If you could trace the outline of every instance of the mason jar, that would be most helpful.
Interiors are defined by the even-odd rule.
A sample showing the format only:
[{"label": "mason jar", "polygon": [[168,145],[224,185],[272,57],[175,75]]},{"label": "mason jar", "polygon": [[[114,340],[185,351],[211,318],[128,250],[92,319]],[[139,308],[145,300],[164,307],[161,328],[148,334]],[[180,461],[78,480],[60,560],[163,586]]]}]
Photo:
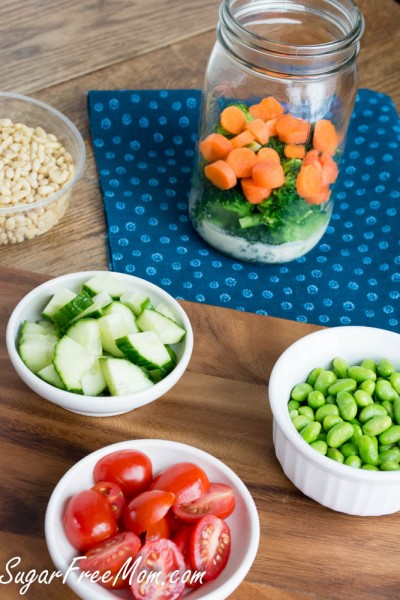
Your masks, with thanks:
[{"label": "mason jar", "polygon": [[231,257],[259,263],[282,263],[294,260],[311,250],[322,237],[329,223],[335,196],[335,188],[358,83],[356,60],[364,27],[363,18],[353,0],[222,0],[216,38],[206,71],[198,150],[189,202],[189,214],[195,229],[206,242]]}]

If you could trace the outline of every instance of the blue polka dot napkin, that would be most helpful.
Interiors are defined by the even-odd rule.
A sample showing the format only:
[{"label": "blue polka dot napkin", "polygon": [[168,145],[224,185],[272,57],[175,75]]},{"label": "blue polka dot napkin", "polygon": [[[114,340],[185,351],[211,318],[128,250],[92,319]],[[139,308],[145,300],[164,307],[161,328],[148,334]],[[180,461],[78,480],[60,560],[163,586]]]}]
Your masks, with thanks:
[{"label": "blue polka dot napkin", "polygon": [[91,132],[107,219],[110,269],[133,274],[154,282],[177,298],[329,326],[356,324],[398,330],[400,315],[400,177],[399,160],[400,121],[389,96],[363,89],[359,91],[351,121],[347,145],[339,177],[335,207],[329,227],[319,244],[307,255],[285,265],[255,265],[232,259],[211,248],[196,234],[188,218],[187,205],[198,125],[201,94],[199,90],[90,91],[88,96]]}]

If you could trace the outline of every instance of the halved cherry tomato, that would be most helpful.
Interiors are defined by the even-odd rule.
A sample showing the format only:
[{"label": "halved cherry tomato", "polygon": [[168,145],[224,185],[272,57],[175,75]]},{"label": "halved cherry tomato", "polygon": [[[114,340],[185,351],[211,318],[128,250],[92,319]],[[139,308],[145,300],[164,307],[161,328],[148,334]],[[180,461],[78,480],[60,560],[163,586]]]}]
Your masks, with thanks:
[{"label": "halved cherry tomato", "polygon": [[170,531],[172,537],[178,533],[181,529],[187,526],[187,522],[185,522],[178,518],[173,512],[173,510],[170,510],[165,517],[168,522],[169,527]]},{"label": "halved cherry tomato", "polygon": [[232,489],[229,485],[217,483],[211,483],[208,492],[207,492],[194,501],[173,506],[173,512],[179,518],[187,522],[193,522],[198,521],[203,515],[212,514],[222,519],[227,518],[233,511],[235,507],[235,497]]},{"label": "halved cherry tomato", "polygon": [[100,459],[95,466],[93,475],[96,483],[107,481],[117,483],[120,487],[123,493],[127,498],[132,497],[142,492],[147,489],[152,479],[152,464],[148,456],[139,451],[127,449],[113,452]]},{"label": "halved cherry tomato", "polygon": [[226,522],[212,515],[207,515],[199,520],[195,526],[190,541],[190,561],[196,571],[204,572],[203,580],[204,582],[213,580],[220,574],[225,567],[230,554],[231,540],[230,531]]},{"label": "halved cherry tomato", "polygon": [[155,489],[169,491],[176,495],[175,504],[181,504],[195,500],[208,491],[210,483],[206,474],[203,469],[193,463],[185,462],[177,463],[165,469],[157,476],[156,476],[151,484],[150,489]]},{"label": "halved cherry tomato", "polygon": [[101,577],[98,581],[99,584],[109,589],[121,589],[129,587],[129,576],[124,577],[124,565],[130,558],[134,559],[139,551],[141,544],[140,540],[133,532],[121,532],[105,540],[99,544],[89,549],[85,557],[79,561],[79,565],[82,570],[92,573],[97,571]]},{"label": "halved cherry tomato", "polygon": [[119,485],[113,482],[108,482],[104,481],[99,483],[95,485],[92,489],[102,494],[106,497],[110,504],[112,508],[114,515],[117,520],[119,519],[121,515],[126,503],[125,498]]},{"label": "halved cherry tomato", "polygon": [[[173,539],[174,542],[177,546],[181,552],[184,558],[185,562],[185,567],[186,572],[194,570],[190,561],[190,542],[192,534],[194,530],[193,526],[188,525],[181,529]],[[202,579],[202,575],[199,573],[193,573],[186,581],[187,586],[194,589],[199,587],[203,583]]]},{"label": "halved cherry tomato", "polygon": [[170,530],[169,523],[166,517],[164,517],[148,528],[147,529],[145,537],[145,540],[148,541],[153,538],[163,538],[170,539],[171,534]]},{"label": "halved cherry tomato", "polygon": [[126,507],[123,513],[122,520],[125,530],[131,531],[138,535],[147,530],[165,516],[172,505],[174,501],[175,497],[172,493],[160,490],[150,490],[142,493],[131,500]]},{"label": "halved cherry tomato", "polygon": [[72,545],[80,551],[84,551],[113,535],[117,532],[117,523],[110,504],[105,496],[92,489],[81,491],[69,500],[63,518],[63,523],[66,536]]},{"label": "halved cherry tomato", "polygon": [[[185,570],[185,563],[182,555],[180,551],[172,541],[165,539],[157,539],[148,541],[141,549],[137,557],[141,557],[140,566],[140,577],[135,577],[131,586],[131,590],[136,600],[177,600],[181,598],[183,594],[185,585],[183,581],[183,574]],[[157,577],[153,576],[156,572]]]}]

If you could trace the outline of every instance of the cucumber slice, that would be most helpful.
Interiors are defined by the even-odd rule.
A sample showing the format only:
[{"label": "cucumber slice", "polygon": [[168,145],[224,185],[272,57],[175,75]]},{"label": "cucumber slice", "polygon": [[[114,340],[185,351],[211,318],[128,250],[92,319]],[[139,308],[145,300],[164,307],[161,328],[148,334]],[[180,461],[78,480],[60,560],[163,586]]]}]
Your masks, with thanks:
[{"label": "cucumber slice", "polygon": [[105,292],[102,292],[92,297],[93,304],[79,315],[79,318],[96,318],[94,319],[100,318],[103,314],[103,309],[107,306],[113,301],[110,295]]},{"label": "cucumber slice", "polygon": [[46,320],[40,320],[36,321],[36,324],[47,330],[50,330],[55,333],[55,329],[53,324],[50,321]]},{"label": "cucumber slice", "polygon": [[100,330],[103,349],[113,356],[120,357],[124,357],[124,355],[120,349],[116,345],[115,340],[135,332],[136,328],[133,328],[132,325],[128,325],[122,316],[116,313],[112,314],[106,315],[97,320]]},{"label": "cucumber slice", "polygon": [[54,353],[53,362],[56,371],[66,389],[73,392],[82,393],[81,379],[84,373],[90,369],[95,361],[95,359],[84,347],[68,336],[66,335],[56,344]]},{"label": "cucumber slice", "polygon": [[131,333],[135,333],[139,331],[138,327],[137,327],[134,314],[128,306],[118,301],[115,301],[110,304],[104,309],[104,315],[117,314],[121,316],[124,320],[129,328]]},{"label": "cucumber slice", "polygon": [[152,309],[153,307],[152,303],[149,297],[145,294],[141,292],[136,291],[132,292],[130,291],[122,295],[120,299],[122,303],[129,307],[132,312],[136,315],[140,315],[145,308]]},{"label": "cucumber slice", "polygon": [[99,358],[102,371],[106,381],[109,390],[112,395],[125,395],[137,392],[152,386],[153,382],[147,377],[143,370],[126,359],[106,357]]},{"label": "cucumber slice", "polygon": [[172,344],[180,342],[187,332],[175,322],[162,314],[154,310],[145,309],[137,319],[136,322],[139,328],[143,331],[155,331],[163,344]]},{"label": "cucumber slice", "polygon": [[48,339],[46,336],[39,336],[36,338],[31,338],[21,342],[19,345],[19,353],[23,361],[32,372],[36,373],[45,367],[51,364],[57,340]]},{"label": "cucumber slice", "polygon": [[176,317],[174,315],[170,310],[165,304],[159,303],[155,308],[156,311],[162,314],[175,322],[177,321]]},{"label": "cucumber slice", "polygon": [[54,326],[48,321],[42,321],[42,323],[48,324],[48,326],[44,326],[38,323],[28,321],[24,321],[21,328],[20,333],[21,337],[28,335],[55,335]]},{"label": "cucumber slice", "polygon": [[57,329],[63,334],[70,324],[78,318],[84,310],[93,305],[92,299],[85,293],[81,293],[72,299],[53,314],[52,319]]},{"label": "cucumber slice", "polygon": [[117,346],[133,363],[150,370],[155,369],[159,369],[167,373],[174,367],[169,353],[154,331],[148,331],[133,334],[116,340]]},{"label": "cucumber slice", "polygon": [[44,319],[52,320],[54,314],[59,311],[61,307],[65,305],[69,302],[76,297],[76,294],[67,288],[63,288],[55,293],[44,309],[41,315]]},{"label": "cucumber slice", "polygon": [[84,395],[91,396],[96,396],[100,394],[106,390],[107,384],[103,375],[99,360],[95,360],[95,361],[91,368],[83,374],[81,380],[81,384],[82,390]]},{"label": "cucumber slice", "polygon": [[79,320],[75,323],[67,330],[66,335],[67,335],[78,343],[88,351],[92,356],[98,357],[102,355],[102,344],[99,326],[98,325],[98,321],[94,319],[82,319],[84,320]]},{"label": "cucumber slice", "polygon": [[36,373],[42,379],[48,383],[58,388],[63,389],[64,387],[61,380],[56,372],[53,364],[50,364]]},{"label": "cucumber slice", "polygon": [[124,286],[119,283],[119,281],[110,274],[101,274],[93,277],[83,284],[83,290],[87,292],[90,296],[94,296],[102,292],[106,292],[108,294],[114,299],[119,299],[125,292]]}]

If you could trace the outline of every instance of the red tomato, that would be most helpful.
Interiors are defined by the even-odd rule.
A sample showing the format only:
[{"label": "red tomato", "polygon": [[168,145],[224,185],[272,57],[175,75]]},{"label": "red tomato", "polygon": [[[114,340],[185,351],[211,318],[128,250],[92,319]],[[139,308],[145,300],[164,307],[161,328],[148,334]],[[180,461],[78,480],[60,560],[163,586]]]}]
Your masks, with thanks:
[{"label": "red tomato", "polygon": [[93,490],[89,489],[81,492],[72,497],[68,503],[63,518],[63,523],[66,536],[72,545],[77,549],[81,551],[85,551],[96,544],[117,533],[117,523],[110,504],[104,496]]},{"label": "red tomato", "polygon": [[113,452],[100,459],[95,466],[94,471],[94,479],[96,483],[107,481],[117,483],[126,497],[132,497],[146,490],[152,479],[152,464],[148,456],[141,452],[127,449]]},{"label": "red tomato", "polygon": [[211,483],[208,491],[199,498],[191,502],[178,505],[174,505],[173,510],[174,514],[183,521],[190,522],[194,522],[198,520],[203,516],[209,514],[213,514],[221,519],[225,519],[233,512],[235,505],[235,499],[232,488],[228,485],[217,483]]},{"label": "red tomato", "polygon": [[164,517],[151,526],[147,528],[145,539],[147,542],[152,538],[163,538],[170,539],[171,532],[170,531],[169,523],[166,517]]},{"label": "red tomato", "polygon": [[[172,541],[165,539],[155,539],[148,542],[143,546],[138,555],[141,559],[138,572],[132,583],[131,588],[133,594],[136,600],[179,600],[183,595],[185,583],[181,580],[185,569],[185,563],[182,555],[180,551]],[[155,572],[158,577],[153,577]]]},{"label": "red tomato", "polygon": [[95,485],[92,489],[102,494],[106,497],[112,508],[114,515],[117,520],[119,519],[121,515],[126,503],[125,498],[120,487],[116,483],[103,481]]},{"label": "red tomato", "polygon": [[79,563],[80,568],[91,573],[98,571],[101,577],[98,581],[99,584],[109,589],[120,589],[129,587],[129,577],[123,577],[123,569],[125,564],[130,558],[134,559],[139,551],[141,544],[140,540],[134,533],[128,532],[125,532],[116,534],[90,549],[86,554],[86,558],[82,558]]},{"label": "red tomato", "polygon": [[206,474],[203,469],[193,463],[184,462],[177,463],[163,470],[159,475],[155,477],[149,489],[157,489],[172,492],[176,496],[175,504],[181,504],[195,500],[208,491],[210,483]]},{"label": "red tomato", "polygon": [[122,520],[125,530],[131,531],[138,535],[147,530],[164,517],[172,505],[175,498],[174,494],[160,490],[150,490],[142,493],[131,500],[124,510]]},{"label": "red tomato", "polygon": [[[190,561],[190,542],[194,527],[188,525],[181,529],[174,538],[173,540],[181,552],[184,558],[185,562],[185,571],[194,571]],[[203,583],[201,573],[194,573],[186,580],[186,585],[191,588],[198,588]]]},{"label": "red tomato", "polygon": [[165,517],[168,522],[169,527],[171,535],[173,536],[177,534],[181,529],[187,526],[187,522],[185,522],[180,519],[178,519],[171,509]]},{"label": "red tomato", "polygon": [[190,561],[196,571],[204,572],[203,580],[204,582],[213,580],[220,574],[225,567],[229,557],[231,544],[231,539],[229,527],[224,521],[212,515],[207,515],[199,520],[195,526],[190,541]]}]

